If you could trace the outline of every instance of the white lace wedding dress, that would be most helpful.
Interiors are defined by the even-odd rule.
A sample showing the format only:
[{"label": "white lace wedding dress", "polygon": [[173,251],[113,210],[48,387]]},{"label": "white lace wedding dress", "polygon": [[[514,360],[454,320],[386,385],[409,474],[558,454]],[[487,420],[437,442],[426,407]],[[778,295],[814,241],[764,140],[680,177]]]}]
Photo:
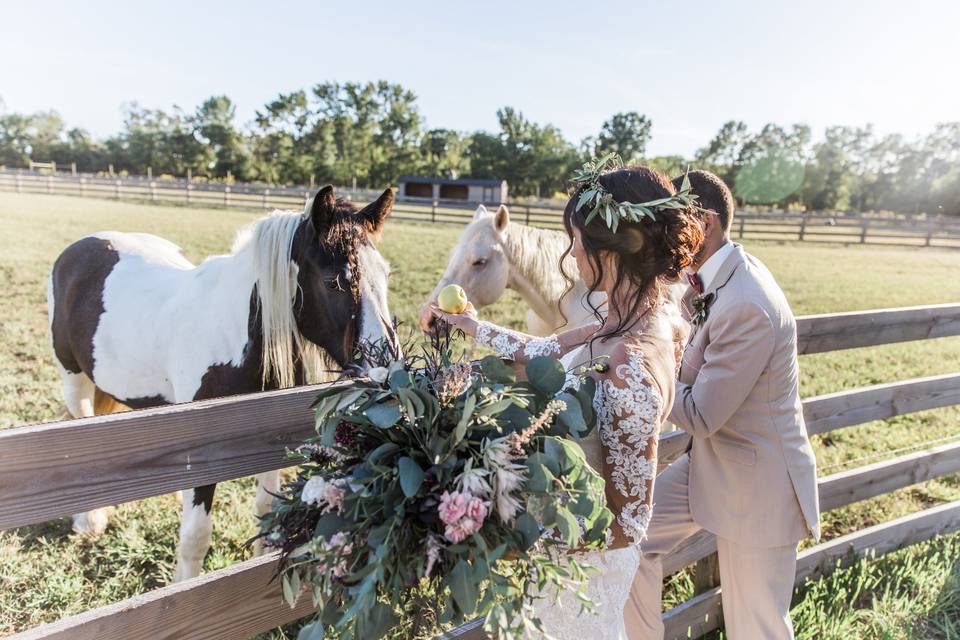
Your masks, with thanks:
[{"label": "white lace wedding dress", "polygon": [[[592,573],[585,593],[596,605],[595,612],[582,611],[581,603],[572,593],[548,594],[534,606],[549,636],[558,640],[627,640],[624,611],[639,562],[640,546],[651,516],[653,483],[656,473],[656,445],[659,429],[668,408],[650,374],[644,355],[647,350],[642,345],[626,349],[621,359],[610,363],[612,370],[599,378],[593,405],[598,417],[596,428],[580,442],[588,462],[594,469],[603,474],[608,485],[608,505],[616,515],[615,529],[629,542],[628,546],[602,552],[584,552],[578,554],[580,560],[595,567],[599,571]],[[520,361],[543,355],[557,357],[563,349],[557,337],[533,338],[481,322],[476,335],[477,342],[492,348],[504,356]],[[589,360],[585,345],[565,354],[560,360],[569,372]]]}]

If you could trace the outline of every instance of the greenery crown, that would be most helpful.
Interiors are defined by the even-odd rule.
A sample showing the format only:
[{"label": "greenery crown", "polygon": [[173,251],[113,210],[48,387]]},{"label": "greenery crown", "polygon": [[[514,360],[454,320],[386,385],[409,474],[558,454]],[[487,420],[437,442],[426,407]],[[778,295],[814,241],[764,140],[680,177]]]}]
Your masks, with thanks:
[{"label": "greenery crown", "polygon": [[680,189],[672,196],[641,203],[621,202],[615,200],[610,192],[598,181],[603,174],[625,167],[621,157],[615,153],[610,153],[600,158],[588,161],[571,178],[575,193],[582,188],[575,210],[579,212],[583,207],[589,207],[590,211],[586,218],[586,225],[599,215],[612,231],[616,233],[621,220],[640,222],[644,220],[657,221],[659,213],[670,210],[699,209],[696,196],[691,191],[688,175],[684,175]]}]

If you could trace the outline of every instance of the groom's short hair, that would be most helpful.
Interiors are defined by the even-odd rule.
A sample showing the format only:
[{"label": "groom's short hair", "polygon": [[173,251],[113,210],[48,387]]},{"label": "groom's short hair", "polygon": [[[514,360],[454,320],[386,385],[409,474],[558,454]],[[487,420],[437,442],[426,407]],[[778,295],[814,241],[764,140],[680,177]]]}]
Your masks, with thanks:
[{"label": "groom's short hair", "polygon": [[[716,212],[720,220],[722,229],[727,233],[731,229],[735,207],[735,201],[731,191],[721,178],[710,172],[699,170],[692,170],[687,173],[693,194],[698,197],[699,206]],[[678,190],[682,183],[684,175],[673,180],[674,185]]]}]

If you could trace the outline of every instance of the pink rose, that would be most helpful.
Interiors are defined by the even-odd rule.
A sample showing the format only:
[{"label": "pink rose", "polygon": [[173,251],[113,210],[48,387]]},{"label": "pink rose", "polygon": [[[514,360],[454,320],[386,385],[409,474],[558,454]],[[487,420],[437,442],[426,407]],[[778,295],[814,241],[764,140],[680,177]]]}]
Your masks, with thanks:
[{"label": "pink rose", "polygon": [[488,504],[480,499],[475,497],[468,502],[466,512],[466,516],[477,523],[478,527],[484,522],[488,514]]},{"label": "pink rose", "polygon": [[459,492],[444,492],[438,509],[441,520],[448,525],[452,525],[458,521],[465,515],[468,503],[471,496],[468,494],[463,494]]},{"label": "pink rose", "polygon": [[465,538],[469,536],[470,532],[466,531],[461,525],[463,523],[459,523],[446,526],[444,535],[447,540],[455,544],[462,542]]}]

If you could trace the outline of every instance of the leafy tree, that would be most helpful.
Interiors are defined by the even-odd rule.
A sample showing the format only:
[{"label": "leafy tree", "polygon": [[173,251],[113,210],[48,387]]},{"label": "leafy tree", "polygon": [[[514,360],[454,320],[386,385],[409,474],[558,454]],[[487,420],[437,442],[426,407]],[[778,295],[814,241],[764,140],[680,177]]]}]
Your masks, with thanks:
[{"label": "leafy tree", "polygon": [[638,163],[644,158],[649,140],[652,121],[644,115],[632,111],[617,113],[603,123],[601,130],[593,144],[593,155],[599,156],[612,152],[616,153],[627,163]]},{"label": "leafy tree", "polygon": [[431,129],[424,134],[420,146],[420,152],[419,173],[430,176],[438,176],[450,178],[457,178],[470,173],[470,160],[468,156],[468,150],[470,143],[469,136],[447,129]]}]

